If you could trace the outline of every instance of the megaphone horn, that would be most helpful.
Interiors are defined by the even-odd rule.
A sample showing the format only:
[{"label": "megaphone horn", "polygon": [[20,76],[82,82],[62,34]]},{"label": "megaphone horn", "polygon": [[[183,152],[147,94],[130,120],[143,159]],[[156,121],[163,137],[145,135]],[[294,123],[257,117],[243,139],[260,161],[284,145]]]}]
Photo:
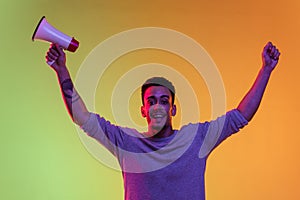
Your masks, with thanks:
[{"label": "megaphone horn", "polygon": [[32,36],[32,41],[35,41],[35,39],[46,41],[59,44],[60,46],[69,51],[74,52],[75,52],[79,45],[79,42],[73,37],[71,37],[61,32],[48,23],[44,15],[40,20]]}]

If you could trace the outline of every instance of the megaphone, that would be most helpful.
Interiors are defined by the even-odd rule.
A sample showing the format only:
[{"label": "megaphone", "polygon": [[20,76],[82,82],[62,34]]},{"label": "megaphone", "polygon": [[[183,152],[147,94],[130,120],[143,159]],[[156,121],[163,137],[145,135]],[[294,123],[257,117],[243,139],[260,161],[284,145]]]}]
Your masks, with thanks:
[{"label": "megaphone", "polygon": [[58,44],[63,48],[69,51],[74,52],[75,52],[79,45],[79,42],[73,37],[71,37],[61,32],[48,23],[44,15],[40,20],[32,36],[32,41],[36,40],[36,39],[44,41],[46,41]]}]

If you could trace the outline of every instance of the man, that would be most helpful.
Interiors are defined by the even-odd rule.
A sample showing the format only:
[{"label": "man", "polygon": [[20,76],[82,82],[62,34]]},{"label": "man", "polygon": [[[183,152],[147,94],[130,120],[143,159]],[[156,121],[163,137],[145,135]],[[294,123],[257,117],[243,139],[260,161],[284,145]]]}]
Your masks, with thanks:
[{"label": "man", "polygon": [[46,58],[48,62],[55,61],[51,66],[57,74],[66,106],[70,115],[75,123],[81,127],[90,136],[94,138],[104,145],[109,151],[115,155],[118,160],[121,167],[124,181],[125,200],[147,200],[186,199],[190,200],[194,199],[201,200],[205,200],[204,176],[206,165],[206,161],[212,150],[228,137],[243,127],[252,119],[258,108],[267,84],[271,74],[278,62],[280,54],[277,48],[270,41],[264,48],[262,53],[263,65],[252,87],[242,100],[236,109],[229,111],[224,115],[212,121],[203,123],[189,124],[184,126],[178,130],[174,130],[172,126],[172,117],[176,115],[176,106],[174,105],[175,93],[175,89],[171,82],[161,77],[156,77],[148,79],[142,86],[142,101],[141,112],[142,116],[146,118],[148,125],[148,131],[144,133],[140,133],[133,129],[125,128],[114,125],[97,114],[91,113],[87,110],[83,101],[75,89],[71,80],[66,64],[66,58],[62,49],[57,45],[52,45],[47,53]]}]

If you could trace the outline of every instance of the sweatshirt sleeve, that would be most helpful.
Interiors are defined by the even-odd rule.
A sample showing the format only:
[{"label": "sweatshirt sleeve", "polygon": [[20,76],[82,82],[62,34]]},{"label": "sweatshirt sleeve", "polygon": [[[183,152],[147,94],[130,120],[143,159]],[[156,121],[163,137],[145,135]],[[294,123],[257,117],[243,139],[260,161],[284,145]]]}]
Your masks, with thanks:
[{"label": "sweatshirt sleeve", "polygon": [[113,125],[108,121],[101,117],[97,114],[93,113],[90,113],[90,117],[89,118],[81,127],[82,130],[87,133],[87,135],[95,139],[105,147],[112,153],[116,156],[117,155],[118,147],[122,146],[123,142],[123,132],[120,127]]},{"label": "sweatshirt sleeve", "polygon": [[241,129],[248,124],[248,122],[237,109],[236,109],[229,111],[224,115],[220,117],[219,117],[215,120],[208,122],[205,125],[205,134],[203,135],[204,139],[200,149],[199,155],[200,157],[204,157],[206,156],[223,141],[231,135],[237,132]]}]

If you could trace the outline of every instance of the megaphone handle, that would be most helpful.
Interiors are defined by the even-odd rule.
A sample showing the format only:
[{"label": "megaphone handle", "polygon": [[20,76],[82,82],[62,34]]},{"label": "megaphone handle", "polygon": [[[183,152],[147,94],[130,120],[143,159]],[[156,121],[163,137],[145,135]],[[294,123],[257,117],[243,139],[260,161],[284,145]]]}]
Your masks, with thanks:
[{"label": "megaphone handle", "polygon": [[47,61],[47,63],[50,67],[51,66],[57,61],[55,60],[51,61]]}]

